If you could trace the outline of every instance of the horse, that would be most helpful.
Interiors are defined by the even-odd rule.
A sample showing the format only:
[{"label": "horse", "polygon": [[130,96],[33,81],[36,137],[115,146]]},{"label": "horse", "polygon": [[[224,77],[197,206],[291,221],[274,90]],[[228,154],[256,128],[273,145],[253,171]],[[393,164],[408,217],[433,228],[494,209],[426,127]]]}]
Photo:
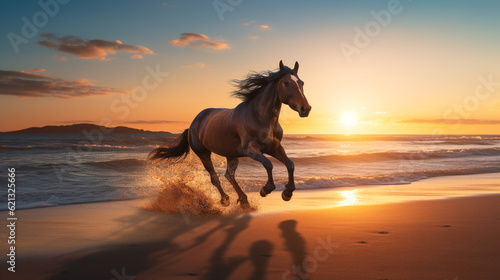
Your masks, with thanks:
[{"label": "horse", "polygon": [[186,157],[191,149],[200,159],[204,167],[208,171],[212,183],[217,189],[221,196],[221,204],[227,207],[230,203],[229,197],[223,190],[219,179],[211,160],[211,154],[214,153],[227,158],[226,179],[231,183],[238,195],[237,203],[243,208],[250,208],[247,197],[235,179],[235,172],[238,166],[240,157],[248,157],[261,163],[267,172],[267,181],[260,191],[260,196],[265,197],[275,189],[272,172],[273,164],[264,154],[270,155],[285,165],[288,172],[288,181],[282,194],[282,198],[285,202],[290,200],[295,189],[294,176],[294,162],[290,160],[281,144],[283,130],[279,122],[279,117],[282,105],[287,105],[303,118],[309,115],[311,108],[303,92],[304,83],[298,76],[299,65],[296,61],[293,69],[286,66],[280,61],[278,71],[250,72],[245,80],[232,80],[237,89],[232,94],[243,101],[233,109],[219,108],[209,108],[202,111],[196,116],[189,127],[176,139],[174,143],[167,146],[161,146],[151,151],[148,157],[149,161]]}]

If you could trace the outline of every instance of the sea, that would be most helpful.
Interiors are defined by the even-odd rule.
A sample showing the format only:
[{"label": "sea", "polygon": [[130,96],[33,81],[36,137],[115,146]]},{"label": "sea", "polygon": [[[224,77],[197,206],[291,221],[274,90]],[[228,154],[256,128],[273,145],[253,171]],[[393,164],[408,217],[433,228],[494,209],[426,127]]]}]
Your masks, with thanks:
[{"label": "sea", "polygon": [[[197,157],[192,153],[185,159],[151,163],[147,161],[148,153],[157,146],[173,142],[178,135],[174,134],[108,134],[94,135],[72,134],[0,134],[1,181],[7,186],[8,169],[15,168],[15,200],[17,209],[22,209],[93,202],[138,199],[153,196],[166,181],[179,180],[217,196],[217,191],[210,183],[209,177]],[[492,173],[500,173],[500,135],[285,135],[282,144],[295,164],[295,182],[298,190],[330,189],[356,187],[366,188],[381,185],[397,186],[401,188],[414,182],[436,177]],[[244,157],[240,162],[236,175],[237,180],[246,192],[258,192],[267,179],[266,171],[259,163]],[[287,172],[285,166],[273,159],[275,181],[278,189],[283,189],[287,181]],[[229,191],[232,186],[224,179],[225,159],[214,155],[213,161],[224,188]],[[0,210],[7,210],[7,193],[6,186],[0,195],[2,200]]]}]

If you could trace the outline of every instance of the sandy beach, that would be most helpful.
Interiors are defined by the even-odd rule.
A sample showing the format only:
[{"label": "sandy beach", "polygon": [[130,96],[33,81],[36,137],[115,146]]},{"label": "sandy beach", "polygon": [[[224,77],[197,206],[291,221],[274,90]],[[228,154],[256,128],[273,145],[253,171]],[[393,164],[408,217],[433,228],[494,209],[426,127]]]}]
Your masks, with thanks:
[{"label": "sandy beach", "polygon": [[249,1],[223,0],[201,1],[93,1],[39,0],[35,1],[2,1],[0,30],[4,40],[0,47],[0,179],[4,187],[0,194],[0,280],[440,280],[500,280],[500,36],[500,1]]},{"label": "sandy beach", "polygon": [[[0,279],[427,279],[498,279],[500,255],[500,195],[462,196],[445,199],[438,195],[424,199],[410,195],[412,189],[429,188],[442,189],[443,185],[457,186],[485,185],[498,183],[498,174],[446,177],[426,180],[394,188],[389,186],[358,188],[356,197],[342,197],[342,190],[297,191],[291,203],[282,202],[278,191],[265,198],[259,198],[251,193],[251,202],[260,203],[258,212],[236,213],[222,216],[202,217],[151,212],[140,208],[147,202],[141,200],[82,204],[23,210],[17,210],[16,247],[16,273],[8,272],[4,261]],[[384,190],[393,193],[393,199],[377,201],[377,197],[391,197]],[[3,260],[7,251],[6,243],[1,242]]]}]

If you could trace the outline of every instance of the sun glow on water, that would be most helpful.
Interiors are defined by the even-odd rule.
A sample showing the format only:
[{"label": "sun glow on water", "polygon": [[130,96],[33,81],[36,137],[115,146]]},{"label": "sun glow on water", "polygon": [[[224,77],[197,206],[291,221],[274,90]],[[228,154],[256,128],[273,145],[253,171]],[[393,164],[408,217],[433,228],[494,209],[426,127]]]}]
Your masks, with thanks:
[{"label": "sun glow on water", "polygon": [[347,206],[355,204],[358,202],[358,198],[356,192],[358,191],[356,190],[351,190],[349,191],[341,191],[340,194],[343,199],[339,204],[341,206]]}]

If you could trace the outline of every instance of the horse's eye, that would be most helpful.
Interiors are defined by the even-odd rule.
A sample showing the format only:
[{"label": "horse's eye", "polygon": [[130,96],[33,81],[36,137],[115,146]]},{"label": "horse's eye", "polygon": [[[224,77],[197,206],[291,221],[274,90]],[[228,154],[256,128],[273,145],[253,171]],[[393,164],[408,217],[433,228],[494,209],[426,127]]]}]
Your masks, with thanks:
[{"label": "horse's eye", "polygon": [[284,84],[285,86],[289,86],[289,82],[287,81],[285,81]]}]

